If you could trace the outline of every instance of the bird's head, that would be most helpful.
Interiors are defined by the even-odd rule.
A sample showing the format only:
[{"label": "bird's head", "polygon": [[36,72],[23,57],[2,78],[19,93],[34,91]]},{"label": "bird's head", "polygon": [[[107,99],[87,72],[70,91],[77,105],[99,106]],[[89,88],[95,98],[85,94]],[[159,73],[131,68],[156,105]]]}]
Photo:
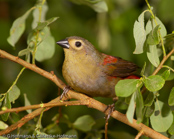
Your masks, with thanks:
[{"label": "bird's head", "polygon": [[67,53],[68,54],[76,54],[81,55],[79,54],[91,55],[95,53],[96,53],[97,50],[94,47],[90,42],[85,39],[81,37],[73,36],[69,37],[66,38],[66,39],[58,41],[57,44],[64,48],[65,54]]}]

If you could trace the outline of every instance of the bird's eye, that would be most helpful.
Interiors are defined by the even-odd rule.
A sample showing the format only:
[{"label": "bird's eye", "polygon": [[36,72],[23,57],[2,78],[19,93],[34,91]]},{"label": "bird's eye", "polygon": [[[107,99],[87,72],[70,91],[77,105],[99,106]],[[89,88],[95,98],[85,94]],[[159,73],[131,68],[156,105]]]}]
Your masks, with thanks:
[{"label": "bird's eye", "polygon": [[81,42],[77,41],[76,43],[75,41],[75,46],[77,47],[81,47],[82,43],[81,45]]}]

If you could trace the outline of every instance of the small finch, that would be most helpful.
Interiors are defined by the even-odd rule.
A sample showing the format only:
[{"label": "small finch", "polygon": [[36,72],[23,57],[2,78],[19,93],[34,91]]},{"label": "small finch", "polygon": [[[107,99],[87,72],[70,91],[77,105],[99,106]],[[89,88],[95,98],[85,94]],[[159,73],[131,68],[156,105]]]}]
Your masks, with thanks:
[{"label": "small finch", "polygon": [[64,61],[62,70],[63,76],[68,85],[73,89],[77,91],[85,94],[92,97],[116,97],[115,86],[119,80],[126,79],[139,79],[139,77],[135,75],[134,75],[138,68],[134,63],[121,59],[121,58],[108,55],[102,53],[95,49],[95,48],[90,42],[83,38],[75,36],[72,36],[67,38],[63,40],[58,41],[57,44],[64,48],[65,55],[65,59]]}]

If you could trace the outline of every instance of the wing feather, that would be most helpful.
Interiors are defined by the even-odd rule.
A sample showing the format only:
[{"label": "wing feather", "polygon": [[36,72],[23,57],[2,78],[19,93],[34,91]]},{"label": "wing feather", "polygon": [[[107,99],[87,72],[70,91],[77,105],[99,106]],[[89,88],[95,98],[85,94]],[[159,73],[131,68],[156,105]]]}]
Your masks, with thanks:
[{"label": "wing feather", "polygon": [[137,65],[129,61],[125,60],[121,59],[123,58],[111,56],[104,54],[103,53],[104,57],[102,65],[104,66],[104,71],[107,75],[112,76],[120,77],[122,78],[132,75],[137,71],[138,67]]}]

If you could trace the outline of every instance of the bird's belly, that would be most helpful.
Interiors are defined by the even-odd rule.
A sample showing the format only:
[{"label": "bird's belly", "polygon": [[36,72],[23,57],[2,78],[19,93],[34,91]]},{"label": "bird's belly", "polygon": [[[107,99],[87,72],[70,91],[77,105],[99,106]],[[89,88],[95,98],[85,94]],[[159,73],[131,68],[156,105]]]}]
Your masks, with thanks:
[{"label": "bird's belly", "polygon": [[78,67],[75,71],[69,70],[64,70],[63,68],[63,74],[64,78],[68,84],[70,86],[75,90],[82,93],[86,94],[93,97],[115,97],[115,85],[118,81],[120,79],[115,78],[111,79],[108,80],[108,77],[106,75],[100,76],[104,73],[100,73],[103,71],[92,71],[78,70]]}]

